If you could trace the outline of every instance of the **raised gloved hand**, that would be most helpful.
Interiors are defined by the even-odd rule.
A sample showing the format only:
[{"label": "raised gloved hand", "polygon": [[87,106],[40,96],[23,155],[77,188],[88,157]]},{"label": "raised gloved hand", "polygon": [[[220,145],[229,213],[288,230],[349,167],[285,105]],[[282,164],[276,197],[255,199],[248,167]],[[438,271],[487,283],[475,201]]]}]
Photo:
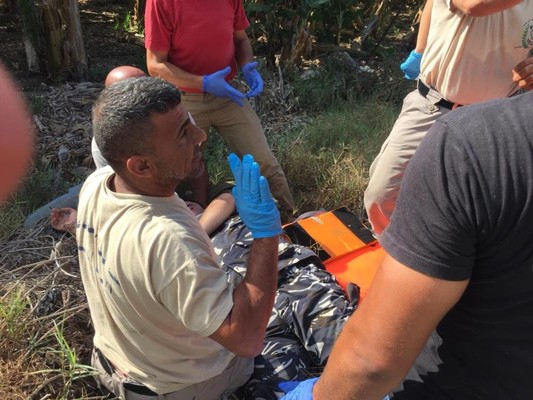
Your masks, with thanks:
[{"label": "raised gloved hand", "polygon": [[231,72],[231,68],[229,66],[225,68],[208,75],[203,76],[203,91],[214,95],[220,97],[229,98],[242,107],[243,103],[242,99],[244,99],[245,95],[227,83],[224,78]]},{"label": "raised gloved hand", "polygon": [[257,68],[258,62],[251,62],[246,64],[242,67],[242,71],[246,82],[250,88],[250,91],[246,94],[246,98],[254,97],[260,94],[263,90],[263,81],[259,73],[256,68]]},{"label": "raised gloved hand", "polygon": [[422,53],[418,53],[414,50],[412,50],[408,57],[400,66],[401,69],[404,73],[404,77],[407,79],[414,80],[419,76],[420,72],[420,65]]},{"label": "raised gloved hand", "polygon": [[280,399],[282,400],[313,400],[313,395],[312,393],[314,385],[319,378],[313,378],[302,381],[295,381],[283,382],[278,384],[279,388],[285,392],[286,392],[285,396]]},{"label": "raised gloved hand", "polygon": [[242,220],[250,231],[254,239],[273,237],[280,235],[282,231],[279,211],[278,210],[270,192],[268,183],[265,177],[260,175],[259,166],[254,160],[253,156],[248,154],[243,156],[242,163],[237,155],[231,153],[228,159],[230,167],[235,179],[236,184],[232,191],[235,201],[237,210]]}]

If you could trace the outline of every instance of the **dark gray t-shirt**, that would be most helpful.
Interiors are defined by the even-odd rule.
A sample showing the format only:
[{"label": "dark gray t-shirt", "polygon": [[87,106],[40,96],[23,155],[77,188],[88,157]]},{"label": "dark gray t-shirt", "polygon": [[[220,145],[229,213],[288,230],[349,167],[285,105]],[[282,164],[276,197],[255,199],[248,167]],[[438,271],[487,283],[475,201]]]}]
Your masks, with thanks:
[{"label": "dark gray t-shirt", "polygon": [[533,397],[533,92],[515,97],[461,108],[439,119],[423,141],[407,168],[397,205],[389,226],[382,235],[381,244],[393,258],[413,269],[430,276],[453,281],[471,279],[463,296],[440,323],[399,391],[395,395],[394,399],[524,399]]}]

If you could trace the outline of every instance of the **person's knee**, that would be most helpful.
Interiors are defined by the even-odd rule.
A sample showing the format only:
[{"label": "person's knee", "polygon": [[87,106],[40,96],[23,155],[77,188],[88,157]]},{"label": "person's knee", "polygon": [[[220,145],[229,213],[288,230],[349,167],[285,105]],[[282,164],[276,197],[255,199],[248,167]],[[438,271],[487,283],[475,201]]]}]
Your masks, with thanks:
[{"label": "person's knee", "polygon": [[381,197],[379,194],[384,194],[381,192],[365,191],[364,200],[365,209],[367,213],[368,219],[372,226],[374,233],[379,234],[385,229],[389,222],[396,205],[397,195],[391,193],[387,193]]},{"label": "person's knee", "polygon": [[364,193],[364,202],[367,212],[372,205],[378,205],[384,201],[387,190],[387,183],[383,180],[375,177],[371,177],[367,186]]}]

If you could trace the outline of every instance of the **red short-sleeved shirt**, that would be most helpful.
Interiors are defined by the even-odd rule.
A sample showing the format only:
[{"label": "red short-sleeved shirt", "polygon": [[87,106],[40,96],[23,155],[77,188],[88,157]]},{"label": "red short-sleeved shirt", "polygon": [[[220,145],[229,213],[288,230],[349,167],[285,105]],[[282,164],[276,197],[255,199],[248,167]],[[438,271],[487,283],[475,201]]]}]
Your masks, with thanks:
[{"label": "red short-sleeved shirt", "polygon": [[[168,61],[191,74],[204,75],[212,73],[224,68],[229,65],[232,69],[231,73],[225,78],[229,81],[235,76],[237,68],[235,60],[235,50],[233,38],[233,32],[246,29],[249,23],[240,0],[147,0],[145,12],[145,47],[151,50],[168,52]],[[190,88],[179,88],[188,91],[198,91]]]}]

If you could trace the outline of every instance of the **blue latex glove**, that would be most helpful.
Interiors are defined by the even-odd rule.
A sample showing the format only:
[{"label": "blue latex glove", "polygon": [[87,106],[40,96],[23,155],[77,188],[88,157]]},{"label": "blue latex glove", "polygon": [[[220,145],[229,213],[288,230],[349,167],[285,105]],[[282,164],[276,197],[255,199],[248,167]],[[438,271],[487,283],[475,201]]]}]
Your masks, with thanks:
[{"label": "blue latex glove", "polygon": [[408,57],[400,66],[401,69],[404,73],[404,78],[412,80],[418,78],[420,71],[420,65],[422,53],[418,53],[414,50],[412,50]]},{"label": "blue latex glove", "polygon": [[214,95],[220,97],[229,98],[242,107],[245,95],[227,83],[224,78],[231,72],[231,69],[228,65],[228,67],[208,75],[203,76],[203,91]]},{"label": "blue latex glove", "polygon": [[318,379],[318,377],[316,378],[308,379],[304,381],[296,381],[282,382],[278,384],[279,388],[287,393],[282,397],[281,400],[313,400],[313,395],[312,393],[314,385]]},{"label": "blue latex glove", "polygon": [[[304,381],[294,381],[282,382],[278,384],[278,387],[286,393],[280,400],[313,400],[313,395],[312,393],[314,385],[318,379],[318,377],[316,378],[308,379]],[[382,400],[390,400],[390,396],[385,396]]]},{"label": "blue latex glove", "polygon": [[242,220],[250,231],[254,239],[273,237],[280,235],[282,231],[279,211],[271,195],[268,183],[265,177],[260,175],[259,166],[251,155],[244,155],[242,162],[234,153],[231,153],[228,159],[230,167],[235,179],[236,184],[232,191],[234,196],[237,210]]},{"label": "blue latex glove", "polygon": [[246,64],[242,67],[242,71],[246,82],[250,88],[250,91],[246,94],[246,98],[254,97],[260,94],[263,90],[264,85],[261,76],[257,70],[257,62],[251,62]]}]

